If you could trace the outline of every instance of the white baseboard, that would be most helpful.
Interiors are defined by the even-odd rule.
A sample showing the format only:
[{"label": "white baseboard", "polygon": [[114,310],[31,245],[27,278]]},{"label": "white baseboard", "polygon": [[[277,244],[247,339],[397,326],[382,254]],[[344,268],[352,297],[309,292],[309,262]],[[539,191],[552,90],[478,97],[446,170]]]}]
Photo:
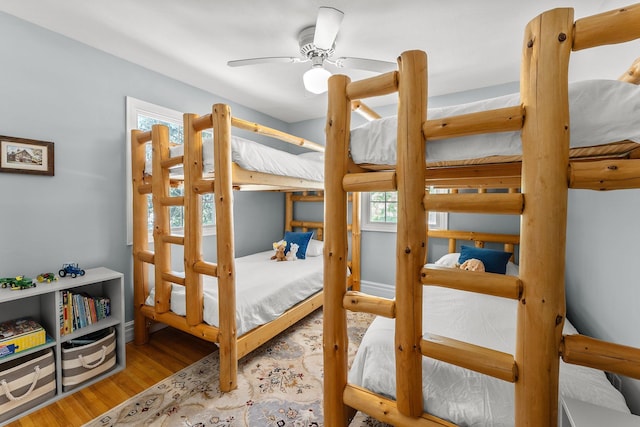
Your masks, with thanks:
[{"label": "white baseboard", "polygon": [[391,299],[395,297],[395,290],[394,286],[387,284],[368,281],[361,281],[361,288],[362,292],[372,295],[378,296]]},{"label": "white baseboard", "polygon": [[[134,340],[134,320],[125,323],[125,342],[130,342]],[[167,325],[159,322],[154,322],[150,328],[148,332],[152,333],[161,329],[167,327]]]},{"label": "white baseboard", "polygon": [[130,342],[134,340],[134,320],[127,322],[126,321],[124,331],[125,329],[125,340],[126,342]]}]

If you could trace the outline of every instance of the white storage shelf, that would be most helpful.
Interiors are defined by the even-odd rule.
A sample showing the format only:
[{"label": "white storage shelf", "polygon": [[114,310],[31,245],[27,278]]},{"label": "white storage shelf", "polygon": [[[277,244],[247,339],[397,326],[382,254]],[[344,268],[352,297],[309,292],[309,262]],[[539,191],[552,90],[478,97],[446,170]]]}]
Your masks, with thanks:
[{"label": "white storage shelf", "polygon": [[[0,358],[0,370],[2,370],[2,364],[46,348],[53,348],[56,368],[56,393],[53,398],[10,419],[0,422],[0,425],[4,425],[76,391],[124,369],[126,362],[124,320],[125,313],[124,300],[124,285],[123,274],[103,267],[85,270],[85,275],[72,278],[68,276],[49,283],[36,283],[36,287],[20,290],[0,289],[0,322],[27,317],[34,319],[43,326],[47,334],[47,343],[43,345]],[[67,341],[111,327],[116,330],[116,366],[111,370],[88,381],[72,391],[64,392],[62,385],[62,347]],[[98,322],[76,330],[68,334],[61,334],[60,310],[62,299],[61,290],[70,290],[74,293],[84,292],[94,297],[109,297],[111,305],[110,316]]]}]

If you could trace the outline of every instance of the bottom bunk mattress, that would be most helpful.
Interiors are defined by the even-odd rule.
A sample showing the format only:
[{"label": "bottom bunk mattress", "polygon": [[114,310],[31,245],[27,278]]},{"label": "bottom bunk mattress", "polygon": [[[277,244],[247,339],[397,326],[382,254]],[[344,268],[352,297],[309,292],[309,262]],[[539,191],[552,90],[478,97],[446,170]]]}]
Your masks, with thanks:
[{"label": "bottom bunk mattress", "polygon": [[[236,324],[238,336],[275,319],[290,308],[321,290],[323,286],[323,256],[308,256],[304,259],[280,262],[270,259],[273,254],[272,250],[237,258],[235,262],[236,284]],[[217,278],[204,276],[203,285],[204,299],[203,318],[206,323],[213,326],[219,326],[219,311]],[[172,288],[171,301],[171,312],[182,316],[186,315],[186,298],[185,287],[173,284]],[[145,302],[148,306],[154,304],[154,287],[150,285],[151,291]]]},{"label": "bottom bunk mattress", "polygon": [[[423,403],[425,411],[462,426],[514,426],[514,384],[441,361],[423,357]],[[491,348],[511,354],[515,353],[517,301],[439,287],[424,287],[423,330],[426,337],[430,333],[444,336]],[[367,331],[361,343],[349,374],[349,382],[385,396],[395,399],[395,389],[394,320],[378,316]],[[561,362],[560,375],[560,395],[570,397],[620,411],[629,412],[623,397],[609,382],[602,371]],[[564,329],[565,334],[578,333],[567,320]]]}]

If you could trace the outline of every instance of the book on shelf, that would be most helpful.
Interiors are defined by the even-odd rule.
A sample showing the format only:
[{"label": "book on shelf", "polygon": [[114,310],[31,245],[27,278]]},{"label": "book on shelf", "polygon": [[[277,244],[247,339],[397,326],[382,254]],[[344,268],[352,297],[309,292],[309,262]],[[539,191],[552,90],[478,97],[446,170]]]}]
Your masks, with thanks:
[{"label": "book on shelf", "polygon": [[0,324],[0,357],[9,355],[41,345],[46,342],[46,332],[42,326],[34,320],[30,318],[23,318],[6,321]]},{"label": "book on shelf", "polygon": [[69,334],[77,330],[96,323],[110,315],[111,308],[109,298],[100,296],[95,297],[84,292],[80,293],[73,292],[69,290],[61,290],[61,297],[60,317],[61,321],[61,335]]}]

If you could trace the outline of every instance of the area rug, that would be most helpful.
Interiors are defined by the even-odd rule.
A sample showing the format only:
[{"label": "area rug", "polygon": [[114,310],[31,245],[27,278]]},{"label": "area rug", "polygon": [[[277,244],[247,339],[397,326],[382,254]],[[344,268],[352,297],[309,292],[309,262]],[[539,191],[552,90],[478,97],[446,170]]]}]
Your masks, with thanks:
[{"label": "area rug", "polygon": [[[322,390],[323,363],[322,346],[322,310],[318,310],[251,353],[240,361],[238,369],[238,388],[232,392],[224,393],[219,390],[218,359],[217,351],[155,385],[88,423],[83,427],[142,426],[258,427],[323,427]],[[348,312],[349,364],[354,356],[363,335],[373,318],[370,314]],[[350,427],[385,426],[362,414],[357,414]]]}]

